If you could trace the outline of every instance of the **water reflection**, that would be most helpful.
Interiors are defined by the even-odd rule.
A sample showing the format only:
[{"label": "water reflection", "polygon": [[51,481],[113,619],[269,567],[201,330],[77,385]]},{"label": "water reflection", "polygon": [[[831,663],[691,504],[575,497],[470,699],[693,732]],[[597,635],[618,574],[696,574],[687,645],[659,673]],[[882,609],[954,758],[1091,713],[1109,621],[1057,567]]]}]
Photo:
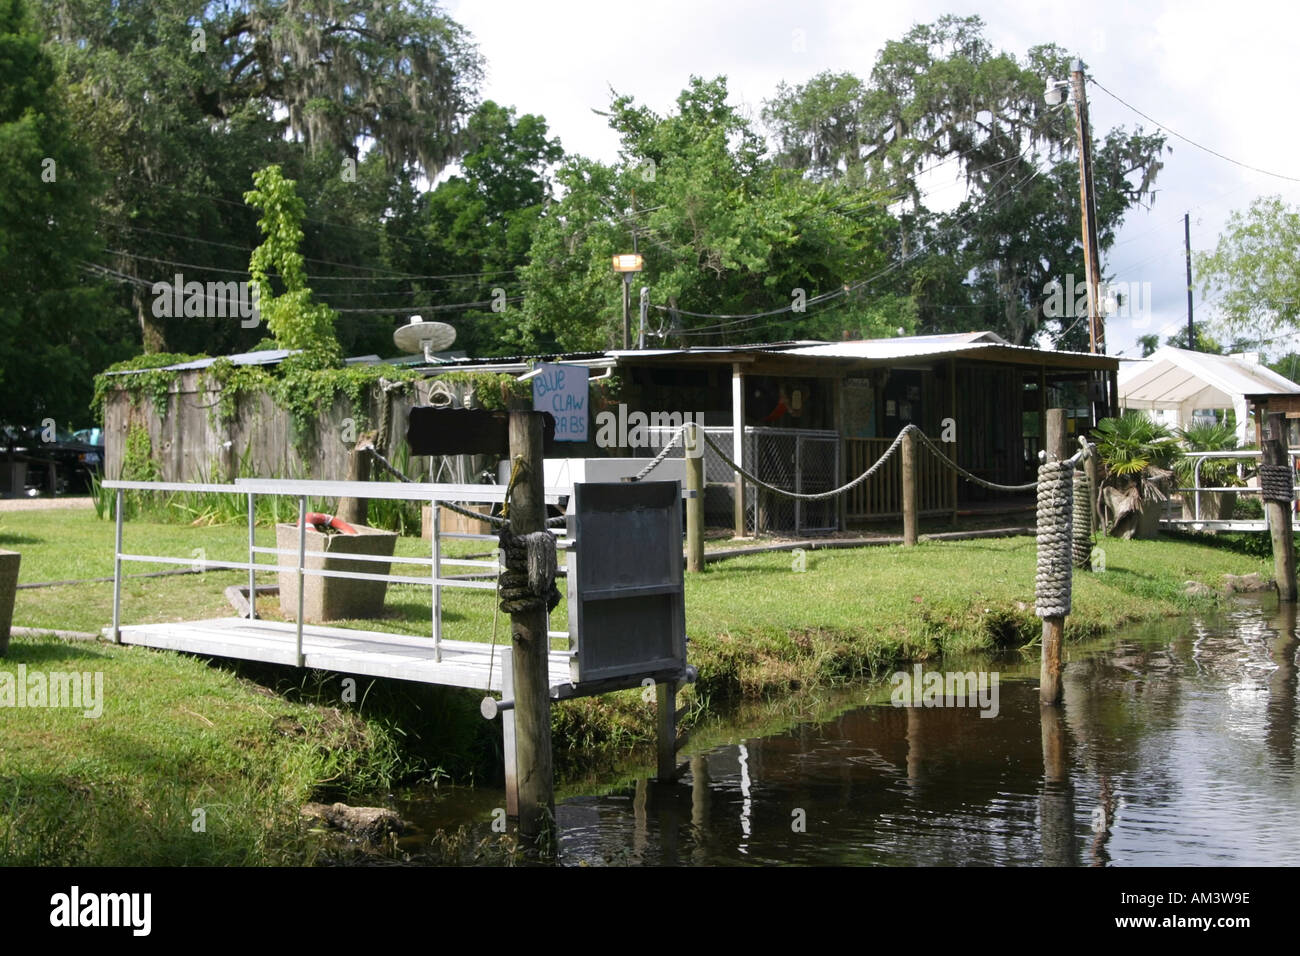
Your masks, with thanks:
[{"label": "water reflection", "polygon": [[1300,863],[1300,789],[1295,766],[1297,735],[1296,611],[1258,603],[1231,607],[1219,615],[1130,630],[1101,650],[1074,655],[1065,671],[1063,707],[1041,707],[1036,680],[1014,677],[1015,662],[1002,666],[999,716],[983,720],[977,708],[864,706],[769,737],[746,736],[690,757],[679,782],[642,781],[614,792],[565,800],[557,809],[564,863],[680,865],[862,864],[1163,865]]}]

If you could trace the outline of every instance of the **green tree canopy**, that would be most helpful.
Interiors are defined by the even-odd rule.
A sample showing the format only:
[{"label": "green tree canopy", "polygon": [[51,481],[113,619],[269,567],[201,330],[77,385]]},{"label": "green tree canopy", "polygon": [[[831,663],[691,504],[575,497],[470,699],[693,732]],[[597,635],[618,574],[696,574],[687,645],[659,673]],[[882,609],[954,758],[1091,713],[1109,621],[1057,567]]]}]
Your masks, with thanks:
[{"label": "green tree canopy", "polygon": [[1300,273],[1295,266],[1300,259],[1300,211],[1285,203],[1280,196],[1257,197],[1246,211],[1235,211],[1230,214],[1214,251],[1195,256],[1197,276],[1206,297],[1217,296],[1222,324],[1229,333],[1259,341],[1273,335],[1300,332]]},{"label": "green tree canopy", "polygon": [[[846,278],[886,267],[890,223],[880,203],[832,184],[813,183],[773,163],[753,125],[727,102],[726,79],[693,77],[670,115],[660,116],[627,96],[615,96],[607,116],[620,136],[621,162],[613,166],[573,156],[556,173],[563,198],[551,205],[537,225],[528,266],[522,272],[526,290],[521,345],[582,349],[611,347],[621,341],[621,286],[610,265],[613,255],[638,251],[645,258],[645,271],[635,278],[633,303],[640,285],[649,285],[657,308],[650,318],[650,329],[678,342],[743,341],[828,335],[882,333],[907,316],[844,294],[828,306],[805,304],[820,293],[842,290]],[[774,315],[734,320],[726,316],[774,310]]]},{"label": "green tree canopy", "polygon": [[[981,18],[946,16],[931,24],[914,26],[901,40],[886,42],[866,82],[848,73],[825,73],[798,87],[781,86],[762,113],[779,147],[778,162],[814,178],[869,184],[888,196],[899,221],[899,269],[891,291],[912,297],[925,332],[989,328],[1020,344],[1048,331],[1062,347],[1087,345],[1087,328],[1072,317],[1049,317],[1042,312],[1046,285],[1073,273],[1082,282],[1083,268],[1075,129],[1071,110],[1046,106],[1043,96],[1046,79],[1067,75],[1066,52],[1051,44],[1032,47],[1023,59],[993,49],[984,36]],[[1128,208],[1153,192],[1164,136],[1144,134],[1112,129],[1094,149],[1099,246],[1108,248]],[[965,182],[968,195],[955,209],[935,212],[924,188],[939,173]]]},{"label": "green tree canopy", "polygon": [[97,255],[90,200],[100,185],[66,112],[65,93],[24,0],[0,0],[0,289],[0,418],[12,424],[31,425],[52,416],[60,428],[76,428],[87,422],[93,375],[106,365],[131,353],[122,339],[125,315],[111,307],[103,281],[88,274],[85,265]]},{"label": "green tree canopy", "polygon": [[[422,174],[432,175],[458,155],[481,75],[481,60],[463,29],[427,0],[378,4],[356,0],[234,0],[222,3],[164,0],[147,3],[104,3],[100,0],[39,0],[51,54],[67,78],[73,122],[104,173],[107,189],[97,197],[107,265],[121,278],[123,299],[134,309],[146,351],[229,352],[252,346],[254,338],[236,323],[192,317],[177,319],[154,316],[148,289],[158,280],[237,280],[245,277],[248,252],[258,243],[257,216],[241,199],[254,170],[279,163],[301,182],[308,214],[354,229],[326,235],[313,228],[302,251],[319,262],[312,271],[354,276],[384,271],[380,217],[415,198],[401,187]],[[341,329],[343,340],[371,345],[376,322],[359,320]],[[354,194],[342,197],[334,184],[347,184]]]}]

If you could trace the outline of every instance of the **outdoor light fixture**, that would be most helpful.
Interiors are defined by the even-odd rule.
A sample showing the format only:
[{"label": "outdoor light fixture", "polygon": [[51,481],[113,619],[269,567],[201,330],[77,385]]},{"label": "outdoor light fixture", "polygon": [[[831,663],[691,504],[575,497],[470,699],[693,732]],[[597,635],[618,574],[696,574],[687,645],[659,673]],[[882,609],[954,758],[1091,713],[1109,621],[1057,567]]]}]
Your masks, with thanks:
[{"label": "outdoor light fixture", "polygon": [[623,349],[630,349],[630,320],[629,316],[630,302],[630,286],[633,273],[640,273],[643,269],[643,256],[633,253],[612,256],[613,270],[617,273],[621,273],[623,282]]},{"label": "outdoor light fixture", "polygon": [[1067,95],[1068,81],[1062,80],[1049,80],[1044,95],[1045,102],[1050,106],[1058,106],[1065,102]]}]

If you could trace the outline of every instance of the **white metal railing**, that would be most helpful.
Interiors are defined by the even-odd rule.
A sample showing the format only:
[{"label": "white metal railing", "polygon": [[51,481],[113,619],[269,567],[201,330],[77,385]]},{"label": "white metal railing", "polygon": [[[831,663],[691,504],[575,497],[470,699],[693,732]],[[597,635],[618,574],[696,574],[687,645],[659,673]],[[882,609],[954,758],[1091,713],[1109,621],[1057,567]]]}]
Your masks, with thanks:
[{"label": "white metal railing", "polygon": [[[304,576],[308,575],[409,584],[420,582],[416,576],[306,568],[306,556],[429,567],[432,596],[431,625],[436,661],[441,662],[441,589],[447,587],[496,591],[496,582],[443,577],[443,565],[498,569],[499,562],[445,557],[441,553],[443,538],[497,542],[495,534],[441,531],[441,503],[503,503],[507,494],[505,485],[329,481],[281,479],[238,479],[232,484],[105,480],[101,486],[116,492],[112,640],[120,644],[122,562],[192,565],[195,559],[124,552],[124,492],[130,491],[238,494],[247,497],[247,561],[222,561],[202,558],[202,567],[249,571],[249,620],[256,618],[256,573],[296,573],[298,577],[296,628],[296,661],[303,667]],[[306,517],[308,496],[323,498],[345,497],[415,501],[432,505],[431,554],[429,558],[354,554],[306,550]],[[298,548],[288,549],[257,546],[255,539],[255,499],[257,495],[285,496],[298,498]],[[259,563],[256,556],[263,554],[297,558],[295,566]],[[545,503],[556,504],[569,495],[569,489],[544,488]],[[551,632],[550,637],[566,637],[566,632]]]},{"label": "white metal railing", "polygon": [[[1211,458],[1237,460],[1262,460],[1262,452],[1258,450],[1235,450],[1225,451],[1185,452],[1184,457],[1194,460],[1193,471],[1193,486],[1177,487],[1173,489],[1179,493],[1188,492],[1194,493],[1193,522],[1201,522],[1201,492],[1232,492],[1249,495],[1260,493],[1260,488],[1248,486],[1200,486],[1200,470],[1204,461]],[[1288,449],[1288,455],[1294,470],[1300,458],[1300,449]],[[1265,528],[1267,528],[1267,510],[1265,512]]]}]

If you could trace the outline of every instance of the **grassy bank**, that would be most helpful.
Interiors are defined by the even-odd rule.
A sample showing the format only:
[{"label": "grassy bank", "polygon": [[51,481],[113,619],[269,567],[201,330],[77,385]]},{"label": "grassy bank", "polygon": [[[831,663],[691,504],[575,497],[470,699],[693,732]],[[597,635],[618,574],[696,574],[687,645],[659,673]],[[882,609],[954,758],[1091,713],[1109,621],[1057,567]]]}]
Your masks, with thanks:
[{"label": "grassy bank", "polygon": [[5,708],[0,715],[0,863],[10,865],[261,865],[311,860],[316,846],[298,816],[300,806],[322,788],[345,785],[366,790],[385,783],[399,758],[391,739],[344,709],[295,703],[194,658],[109,645],[30,637],[12,642],[0,671],[102,673],[102,714],[88,719],[82,707]]},{"label": "grassy bank", "polygon": [[[341,702],[337,675],[316,680],[292,669],[240,666],[237,673],[177,655],[103,645],[17,640],[3,666],[105,672],[106,716],[90,721],[71,711],[9,711],[0,752],[0,855],[22,861],[273,862],[309,854],[295,808],[323,787],[379,788],[412,773],[483,773],[499,766],[497,729],[475,716],[477,694],[390,681],[367,682],[363,710]],[[687,580],[689,655],[701,678],[683,693],[688,723],[732,703],[803,694],[887,672],[899,662],[1031,645],[1041,629],[1032,608],[1035,547],[1030,537],[809,552],[801,568],[787,551],[722,560]],[[1184,597],[1184,583],[1193,579],[1218,590],[1224,574],[1271,573],[1267,560],[1194,541],[1106,541],[1106,572],[1077,575],[1067,640],[1092,637],[1123,624],[1185,612],[1208,600]],[[87,510],[5,514],[0,521],[0,546],[23,552],[22,583],[111,575],[112,527]],[[553,708],[557,766],[570,774],[645,743],[653,731],[653,707],[637,690],[564,703]],[[247,580],[239,571],[132,580],[123,589],[127,623],[230,615],[221,589]],[[14,621],[22,625],[97,632],[111,618],[111,584],[91,583],[19,591]],[[135,521],[127,525],[126,550],[208,559],[242,560],[246,534],[240,525],[192,526]],[[447,637],[487,641],[494,627],[490,592],[446,591],[444,600]],[[428,634],[428,585],[393,586],[383,620],[350,623],[415,634]],[[191,832],[192,810],[210,805],[206,834]],[[419,539],[403,538],[399,554],[426,554]],[[564,630],[567,611],[562,602],[551,623]],[[273,540],[270,527],[259,529],[259,542]]]}]

